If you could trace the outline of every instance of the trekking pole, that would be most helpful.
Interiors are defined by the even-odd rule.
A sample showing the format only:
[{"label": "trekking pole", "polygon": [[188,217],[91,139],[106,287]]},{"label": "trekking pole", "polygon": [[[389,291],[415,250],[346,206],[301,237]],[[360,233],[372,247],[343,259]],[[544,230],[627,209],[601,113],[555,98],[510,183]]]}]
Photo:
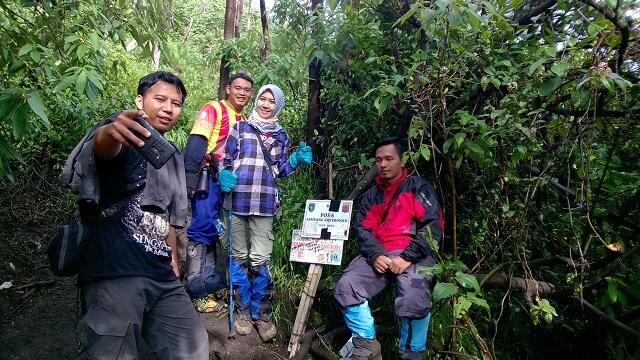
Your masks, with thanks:
[{"label": "trekking pole", "polygon": [[229,333],[228,338],[233,339],[235,334],[233,313],[234,311],[233,285],[232,278],[232,227],[231,223],[232,219],[232,213],[229,209],[228,214],[228,249],[229,257],[228,261],[229,283]]}]

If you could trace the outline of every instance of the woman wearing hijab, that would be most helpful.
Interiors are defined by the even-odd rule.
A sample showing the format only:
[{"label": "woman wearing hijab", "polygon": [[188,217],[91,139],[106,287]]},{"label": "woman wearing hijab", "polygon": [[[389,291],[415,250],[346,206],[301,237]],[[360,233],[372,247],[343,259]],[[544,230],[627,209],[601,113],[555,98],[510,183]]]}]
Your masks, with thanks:
[{"label": "woman wearing hijab", "polygon": [[223,192],[227,192],[224,201],[224,209],[231,212],[232,244],[230,270],[231,282],[236,293],[235,330],[239,335],[246,335],[250,333],[254,324],[262,340],[266,342],[274,338],[277,331],[270,319],[273,284],[270,270],[273,245],[273,217],[280,205],[280,192],[274,179],[288,176],[294,172],[298,166],[311,164],[312,152],[310,147],[301,142],[297,150],[287,159],[290,138],[277,121],[284,105],[285,97],[283,92],[278,86],[270,84],[261,87],[257,93],[254,109],[247,121],[236,122],[228,137],[223,160],[223,168],[219,175],[219,183]]}]

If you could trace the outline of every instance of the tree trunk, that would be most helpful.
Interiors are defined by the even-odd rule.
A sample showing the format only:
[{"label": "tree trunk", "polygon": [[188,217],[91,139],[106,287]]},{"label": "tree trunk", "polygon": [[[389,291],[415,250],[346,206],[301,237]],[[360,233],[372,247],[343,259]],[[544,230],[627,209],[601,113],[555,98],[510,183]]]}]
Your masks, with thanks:
[{"label": "tree trunk", "polygon": [[152,62],[152,68],[154,71],[159,69],[160,63],[160,58],[161,54],[160,47],[158,43],[154,43],[153,47]]},{"label": "tree trunk", "polygon": [[270,51],[271,47],[269,38],[267,18],[266,8],[265,4],[265,0],[260,0],[260,9],[262,29],[264,42],[263,48],[261,50],[261,56],[264,61]]},{"label": "tree trunk", "polygon": [[184,45],[188,38],[188,35],[189,37],[193,25],[194,19],[195,16],[192,15],[191,17],[188,25],[183,36],[182,42],[183,44]]},{"label": "tree trunk", "polygon": [[234,36],[239,39],[240,35],[241,21],[243,10],[243,0],[236,0],[236,6],[234,22]]},{"label": "tree trunk", "polygon": [[[321,163],[325,157],[321,144],[316,144],[314,140],[315,131],[320,130],[320,102],[321,80],[321,62],[315,57],[309,64],[308,104],[307,123],[307,143],[311,144],[316,163]],[[322,198],[326,197],[327,174],[322,171],[320,167],[313,167],[314,176],[318,181],[318,187],[316,192],[317,198]],[[319,18],[322,2],[321,0],[312,0],[312,13]],[[317,20],[312,31],[312,37],[317,38],[320,34],[320,26]]]},{"label": "tree trunk", "polygon": [[[224,40],[229,40],[237,34],[239,35],[239,30],[236,31],[235,27],[237,18],[236,11],[237,9],[236,0],[226,0],[225,18],[224,25]],[[225,54],[221,57],[219,77],[219,87],[218,89],[219,99],[223,99],[226,98],[226,94],[225,87],[230,75],[230,70],[226,56]]]}]

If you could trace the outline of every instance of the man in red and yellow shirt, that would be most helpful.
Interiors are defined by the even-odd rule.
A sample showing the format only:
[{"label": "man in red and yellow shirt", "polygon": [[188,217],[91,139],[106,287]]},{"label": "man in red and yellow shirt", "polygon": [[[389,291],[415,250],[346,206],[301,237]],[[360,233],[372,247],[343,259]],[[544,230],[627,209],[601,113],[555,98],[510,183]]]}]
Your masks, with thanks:
[{"label": "man in red and yellow shirt", "polygon": [[[226,89],[227,99],[209,102],[202,107],[198,114],[187,143],[184,156],[187,190],[192,206],[192,221],[187,230],[188,239],[186,269],[187,282],[185,286],[197,310],[201,312],[210,312],[218,310],[218,305],[210,295],[224,287],[224,277],[214,272],[215,258],[212,248],[222,235],[220,215],[220,188],[217,182],[218,163],[221,161],[227,137],[236,122],[243,120],[242,111],[244,107],[251,98],[254,81],[245,73],[239,72],[230,76]],[[209,175],[200,179],[208,184],[208,191],[197,189],[199,176],[203,169],[207,170]]]}]

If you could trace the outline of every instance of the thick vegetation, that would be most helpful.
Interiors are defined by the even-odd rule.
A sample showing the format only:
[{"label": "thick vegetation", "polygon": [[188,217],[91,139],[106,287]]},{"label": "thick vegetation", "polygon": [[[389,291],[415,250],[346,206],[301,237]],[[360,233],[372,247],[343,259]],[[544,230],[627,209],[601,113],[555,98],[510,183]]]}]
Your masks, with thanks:
[{"label": "thick vegetation", "polygon": [[[278,287],[302,286],[306,267],[288,263],[288,237],[301,220],[303,199],[330,194],[335,198],[349,197],[358,181],[370,174],[372,141],[392,134],[405,138],[410,149],[405,165],[435,183],[445,214],[447,232],[439,250],[440,264],[427,270],[437,276],[429,352],[443,357],[464,354],[483,359],[538,358],[545,356],[624,359],[640,357],[640,127],[640,46],[637,40],[640,6],[636,1],[608,0],[559,1],[495,0],[382,1],[378,0],[278,1],[268,13],[268,33],[263,32],[258,9],[245,2],[238,37],[222,42],[225,2],[220,0],[188,0],[172,3],[154,0],[120,1],[0,1],[0,173],[6,181],[18,181],[34,172],[56,175],[67,154],[88,127],[107,114],[132,104],[137,78],[153,69],[152,55],[160,55],[160,67],[179,73],[190,92],[181,122],[168,136],[183,145],[198,107],[216,96],[219,59],[225,55],[232,70],[248,70],[259,84],[275,81],[286,91],[288,104],[281,119],[295,141],[311,137],[317,147],[314,170],[284,181],[286,201],[277,223],[277,244],[274,255]],[[321,301],[311,325],[336,324],[335,314],[329,315]],[[291,324],[286,302],[280,305],[280,324]],[[328,288],[341,269],[324,271]],[[310,90],[320,81],[319,103]],[[355,253],[354,242],[350,240],[345,260]],[[393,312],[386,297],[381,313]],[[312,122],[312,114],[320,114],[320,123]]]}]

